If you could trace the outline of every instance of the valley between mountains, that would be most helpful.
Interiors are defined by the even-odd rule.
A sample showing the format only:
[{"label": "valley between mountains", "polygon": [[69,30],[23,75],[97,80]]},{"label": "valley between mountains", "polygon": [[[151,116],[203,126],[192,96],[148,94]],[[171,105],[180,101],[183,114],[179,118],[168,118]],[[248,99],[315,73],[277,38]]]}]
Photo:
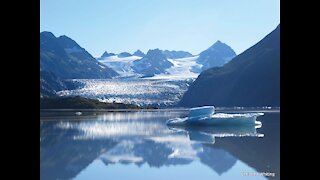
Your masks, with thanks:
[{"label": "valley between mountains", "polygon": [[55,37],[51,32],[40,32],[40,98],[46,97],[59,98],[75,96],[98,100],[101,102],[130,104],[142,107],[146,106],[161,107],[191,107],[204,105],[233,106],[244,106],[248,107],[259,106],[280,106],[279,98],[280,82],[280,24],[278,27],[259,42],[242,53],[237,55],[230,46],[220,41],[215,42],[212,46],[198,54],[192,54],[186,51],[151,49],[146,52],[139,50],[131,53],[127,52],[114,53],[105,51],[100,57],[94,57],[74,40],[66,36]]}]

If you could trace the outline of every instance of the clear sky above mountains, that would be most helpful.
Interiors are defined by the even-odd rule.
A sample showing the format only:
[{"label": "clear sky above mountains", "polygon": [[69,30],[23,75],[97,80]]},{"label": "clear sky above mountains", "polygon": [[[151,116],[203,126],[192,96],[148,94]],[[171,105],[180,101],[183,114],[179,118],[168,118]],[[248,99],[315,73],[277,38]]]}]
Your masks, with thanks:
[{"label": "clear sky above mountains", "polygon": [[145,54],[147,50],[156,48],[172,50],[186,50],[193,54],[197,54],[211,46],[215,41],[220,40],[229,45],[239,54],[260,40],[266,35],[276,28],[280,21],[280,0],[170,0],[58,0],[40,0],[40,32],[45,31],[51,31],[55,36],[66,35],[73,39],[94,56],[101,56],[106,49],[108,52],[119,53],[125,51],[132,53],[136,50],[141,49]]}]

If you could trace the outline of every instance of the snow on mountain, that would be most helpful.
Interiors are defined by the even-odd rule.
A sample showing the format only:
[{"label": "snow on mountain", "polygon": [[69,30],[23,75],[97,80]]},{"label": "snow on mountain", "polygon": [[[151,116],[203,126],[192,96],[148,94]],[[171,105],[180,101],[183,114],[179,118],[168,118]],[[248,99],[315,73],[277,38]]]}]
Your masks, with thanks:
[{"label": "snow on mountain", "polygon": [[162,50],[162,53],[169,59],[177,59],[189,57],[192,57],[192,54],[186,51],[179,51],[171,50],[173,51],[166,50]]},{"label": "snow on mountain", "polygon": [[200,74],[193,71],[195,69],[201,69],[202,67],[202,65],[197,63],[196,60],[197,60],[199,56],[195,56],[191,57],[175,59],[168,59],[173,65],[173,66],[167,69],[165,75],[164,73],[156,75],[152,77],[144,78],[147,79],[163,79],[180,80],[194,78],[198,78],[196,77]]},{"label": "snow on mountain", "polygon": [[136,75],[133,69],[132,70],[133,62],[133,61],[141,59],[142,57],[137,56],[123,57],[122,58],[115,55],[116,56],[111,56],[102,58],[98,58],[99,62],[100,62],[110,67],[123,77],[127,76],[131,76]]},{"label": "snow on mountain", "polygon": [[166,57],[160,49],[150,49],[144,57],[138,60],[133,62],[133,66],[132,67],[136,73],[141,74],[143,74],[147,76],[153,76],[157,74],[165,73],[167,69],[173,66],[173,65]]},{"label": "snow on mountain", "polygon": [[127,62],[125,63],[131,62],[135,60],[141,59],[143,57],[135,56],[123,57],[119,57],[115,55],[113,56],[111,56],[103,58],[99,58],[98,60],[103,63],[118,62],[125,62],[123,63]]},{"label": "snow on mountain", "polygon": [[[199,75],[199,71],[194,71],[194,69],[198,69],[200,70],[202,67],[202,65],[196,62],[199,56],[192,56],[194,57],[190,57],[175,59],[169,59],[167,60],[173,64],[174,65],[169,68],[167,68],[165,73],[157,74],[153,76],[144,78],[145,79],[163,79],[182,80],[191,78],[195,78]],[[133,69],[133,62],[142,58],[142,57],[137,56],[133,56],[122,58],[117,57],[119,56],[111,56],[103,58],[98,58],[99,62],[103,63],[104,64],[113,69],[123,77],[134,76],[138,77],[143,75],[141,74],[137,74]]]}]

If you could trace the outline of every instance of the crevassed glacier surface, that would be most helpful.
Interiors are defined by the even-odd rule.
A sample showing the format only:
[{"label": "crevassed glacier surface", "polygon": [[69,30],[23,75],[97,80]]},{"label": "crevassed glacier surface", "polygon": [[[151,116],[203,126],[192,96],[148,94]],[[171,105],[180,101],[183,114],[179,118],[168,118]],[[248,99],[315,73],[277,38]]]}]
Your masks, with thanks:
[{"label": "crevassed glacier surface", "polygon": [[142,58],[141,57],[133,56],[122,58],[115,56],[107,57],[98,59],[101,63],[114,69],[120,76],[114,79],[74,79],[73,81],[82,83],[84,85],[80,89],[59,91],[61,92],[56,93],[60,96],[80,96],[88,98],[96,99],[103,102],[114,102],[130,104],[135,104],[141,106],[151,105],[152,106],[168,107],[173,106],[178,102],[190,84],[196,79],[200,72],[193,71],[196,69],[201,69],[201,65],[196,62],[196,61],[199,56],[175,59],[167,59],[175,65],[166,70],[166,73],[158,74],[151,77],[145,77],[141,74],[137,74],[132,68],[133,62]]},{"label": "crevassed glacier surface", "polygon": [[60,96],[77,96],[77,95],[88,98],[97,99],[103,102],[114,102],[130,104],[134,104],[142,106],[148,105],[157,106],[173,106],[179,101],[183,94],[187,89],[189,85],[194,79],[176,80],[158,79],[128,78],[121,78],[117,79],[74,79],[73,81],[81,83],[85,85],[82,88],[73,90],[64,90],[57,93]]}]

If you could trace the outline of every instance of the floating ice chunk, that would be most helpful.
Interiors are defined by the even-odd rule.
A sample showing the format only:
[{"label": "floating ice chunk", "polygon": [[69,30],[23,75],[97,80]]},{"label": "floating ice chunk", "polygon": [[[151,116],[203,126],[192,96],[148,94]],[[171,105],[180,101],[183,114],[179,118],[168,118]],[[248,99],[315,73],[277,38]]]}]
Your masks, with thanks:
[{"label": "floating ice chunk", "polygon": [[202,117],[201,116],[193,117],[177,118],[171,119],[167,121],[167,125],[214,125],[218,126],[231,125],[237,125],[256,124],[261,124],[261,122],[257,121],[256,122],[257,117],[263,115],[262,113],[254,113],[238,114],[232,115],[234,114],[225,114],[219,113],[221,114],[216,114],[208,116]]},{"label": "floating ice chunk", "polygon": [[204,116],[208,116],[214,114],[215,110],[214,106],[204,106],[202,107],[191,108],[189,111],[189,112],[188,116],[191,117]]},{"label": "floating ice chunk", "polygon": [[78,111],[79,112],[75,112],[75,115],[79,115],[78,116],[82,115],[82,112]]},{"label": "floating ice chunk", "polygon": [[192,108],[189,112],[189,116],[184,118],[177,118],[171,119],[167,121],[167,125],[213,125],[217,126],[232,125],[248,125],[246,124],[252,125],[256,124],[261,125],[261,122],[257,121],[256,120],[258,116],[262,116],[264,114],[262,113],[252,113],[234,114],[230,114],[222,113],[214,114],[214,107],[212,106],[203,106],[205,107]]}]

